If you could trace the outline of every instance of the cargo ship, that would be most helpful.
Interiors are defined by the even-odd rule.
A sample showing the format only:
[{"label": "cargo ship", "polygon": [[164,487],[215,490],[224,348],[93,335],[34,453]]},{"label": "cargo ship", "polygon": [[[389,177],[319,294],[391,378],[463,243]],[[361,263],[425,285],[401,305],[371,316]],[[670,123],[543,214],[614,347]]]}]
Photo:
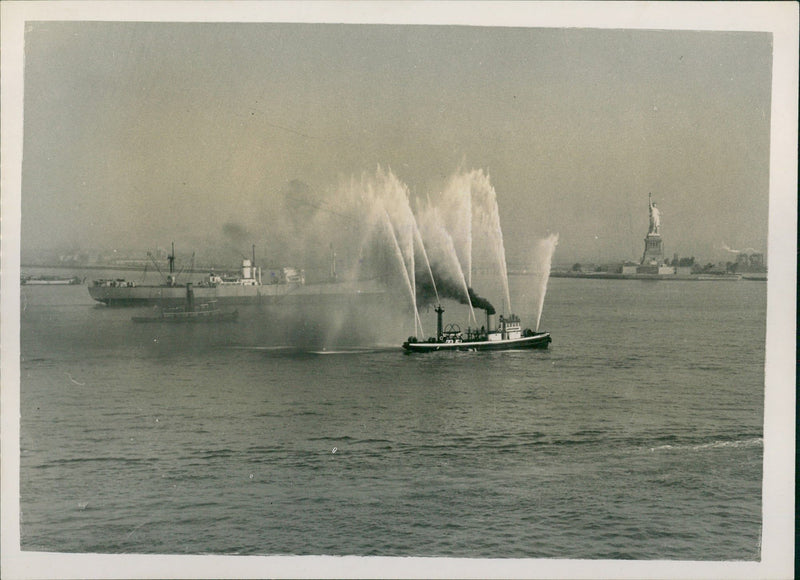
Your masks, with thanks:
[{"label": "cargo ship", "polygon": [[[266,283],[262,283],[262,268],[255,266],[255,255],[252,260],[243,259],[239,273],[229,275],[211,272],[192,287],[197,302],[216,302],[222,305],[232,304],[237,305],[258,304],[287,306],[307,304],[311,301],[324,304],[335,304],[353,297],[379,296],[386,295],[387,289],[378,279],[349,281],[339,280],[332,270],[330,281],[306,284],[304,271],[286,266]],[[94,280],[88,287],[89,294],[95,300],[109,306],[179,306],[185,302],[185,287],[177,282],[178,277],[174,271],[174,249],[169,258],[169,273],[162,285],[143,285],[121,278]]]},{"label": "cargo ship", "polygon": [[494,350],[539,349],[547,348],[551,341],[551,335],[547,332],[536,332],[529,329],[522,329],[519,317],[512,314],[508,316],[499,315],[499,324],[494,323],[494,313],[487,313],[487,325],[479,329],[468,329],[463,333],[457,324],[449,324],[443,328],[443,316],[444,309],[438,304],[435,309],[437,316],[437,335],[425,341],[420,341],[415,337],[411,337],[401,346],[409,353],[422,353],[440,351],[473,351]]}]

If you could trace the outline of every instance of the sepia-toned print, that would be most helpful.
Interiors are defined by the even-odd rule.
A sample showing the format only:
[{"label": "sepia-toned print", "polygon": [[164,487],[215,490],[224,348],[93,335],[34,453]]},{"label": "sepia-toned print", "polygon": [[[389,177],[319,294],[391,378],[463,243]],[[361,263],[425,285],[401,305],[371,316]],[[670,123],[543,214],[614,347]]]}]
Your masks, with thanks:
[{"label": "sepia-toned print", "polygon": [[[756,573],[788,569],[771,549],[771,415],[785,382],[769,372],[772,294],[787,274],[772,212],[783,206],[773,181],[776,44],[784,38],[763,27],[538,25],[525,4],[501,5],[519,12],[520,22],[370,19],[381,8],[365,3],[365,18],[282,18],[288,7],[265,3],[279,12],[260,18],[25,18],[18,206],[20,255],[10,272],[20,301],[3,304],[18,316],[19,353],[2,355],[19,369],[18,547],[24,562],[78,555],[71,573],[92,576],[83,557],[169,556],[187,576],[381,576],[570,577],[594,568],[598,575],[712,577],[733,561]],[[157,560],[142,560],[146,574],[171,575]],[[218,556],[205,568],[196,557]]]}]

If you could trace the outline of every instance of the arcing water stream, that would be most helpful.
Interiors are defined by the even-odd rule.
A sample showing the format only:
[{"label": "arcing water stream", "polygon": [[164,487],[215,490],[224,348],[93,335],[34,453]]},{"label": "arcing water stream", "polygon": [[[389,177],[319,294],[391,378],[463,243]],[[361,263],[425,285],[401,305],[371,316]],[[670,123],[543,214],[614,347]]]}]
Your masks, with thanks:
[{"label": "arcing water stream", "polygon": [[[489,301],[477,295],[472,288],[473,250],[482,251],[502,284],[504,309],[511,310],[508,274],[496,192],[488,176],[482,170],[460,171],[452,176],[439,196],[415,200],[416,212],[412,210],[409,189],[389,170],[385,171],[379,167],[374,174],[364,174],[359,183],[352,179],[348,189],[350,202],[367,230],[361,241],[379,259],[392,261],[400,268],[414,314],[415,331],[423,336],[419,307],[447,297],[469,306],[471,320],[476,321],[474,306],[492,313],[495,309]],[[533,251],[531,267],[537,276],[537,301],[536,324],[538,330],[552,257],[557,243],[557,235],[552,235],[537,244]]]},{"label": "arcing water stream", "polygon": [[537,291],[536,330],[538,331],[548,282],[551,268],[552,260],[558,241],[558,234],[551,234],[546,238],[542,239],[537,242],[533,252],[533,257],[532,270],[537,279],[536,287]]}]

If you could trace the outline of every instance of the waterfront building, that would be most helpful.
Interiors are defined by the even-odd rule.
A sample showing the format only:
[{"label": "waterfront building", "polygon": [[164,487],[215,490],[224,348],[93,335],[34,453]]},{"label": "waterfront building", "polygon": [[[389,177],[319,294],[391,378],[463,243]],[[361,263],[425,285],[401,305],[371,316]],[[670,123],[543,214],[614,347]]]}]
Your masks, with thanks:
[{"label": "waterfront building", "polygon": [[662,263],[663,264],[659,264],[657,273],[662,276],[667,275],[675,275],[676,271],[675,267],[666,265]]},{"label": "waterfront building", "polygon": [[623,264],[621,273],[624,275],[630,275],[638,273],[638,265],[634,263],[630,262],[625,262],[627,263]]}]

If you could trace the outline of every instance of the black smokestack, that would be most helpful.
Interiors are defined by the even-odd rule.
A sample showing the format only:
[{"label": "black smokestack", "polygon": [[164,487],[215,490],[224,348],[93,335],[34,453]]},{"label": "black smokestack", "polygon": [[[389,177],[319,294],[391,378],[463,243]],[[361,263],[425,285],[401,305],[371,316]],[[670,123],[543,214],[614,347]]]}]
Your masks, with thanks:
[{"label": "black smokestack", "polygon": [[442,338],[443,330],[443,320],[442,315],[444,310],[441,305],[437,305],[435,309],[437,316],[437,335],[436,337],[438,341]]}]

